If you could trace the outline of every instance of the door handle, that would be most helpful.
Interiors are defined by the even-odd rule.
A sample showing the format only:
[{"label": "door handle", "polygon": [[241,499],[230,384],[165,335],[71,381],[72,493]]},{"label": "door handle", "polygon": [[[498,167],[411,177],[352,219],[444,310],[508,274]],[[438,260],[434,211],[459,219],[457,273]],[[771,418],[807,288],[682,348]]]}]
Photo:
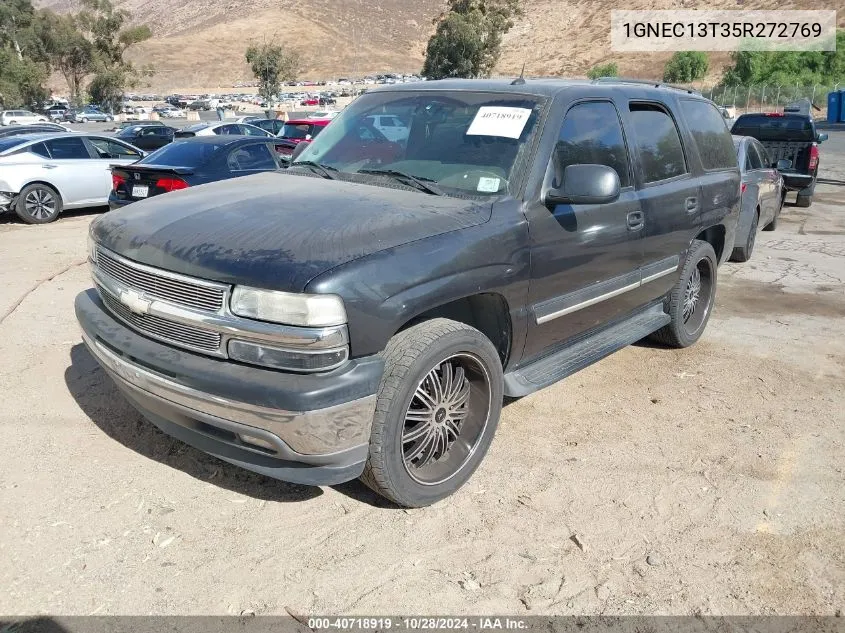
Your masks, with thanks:
[{"label": "door handle", "polygon": [[627,213],[627,224],[628,230],[634,231],[642,229],[644,226],[644,215],[642,211],[635,211]]},{"label": "door handle", "polygon": [[53,169],[57,168],[57,165],[51,164],[44,164],[43,163],[42,168],[47,169]]},{"label": "door handle", "polygon": [[698,203],[696,197],[688,197],[685,201],[685,209],[687,213],[695,213],[698,209]]}]

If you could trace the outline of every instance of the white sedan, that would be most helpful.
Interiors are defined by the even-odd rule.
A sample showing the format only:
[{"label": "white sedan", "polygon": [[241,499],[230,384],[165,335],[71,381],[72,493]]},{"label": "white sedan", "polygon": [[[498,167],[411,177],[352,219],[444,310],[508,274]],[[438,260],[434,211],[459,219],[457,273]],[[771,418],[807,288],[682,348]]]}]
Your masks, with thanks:
[{"label": "white sedan", "polygon": [[106,205],[112,188],[111,165],[127,165],[135,162],[144,156],[146,152],[117,139],[103,136],[66,133],[47,133],[15,136],[0,138],[0,211],[14,210],[23,221],[32,224],[41,224],[54,221],[62,210],[102,205]]}]

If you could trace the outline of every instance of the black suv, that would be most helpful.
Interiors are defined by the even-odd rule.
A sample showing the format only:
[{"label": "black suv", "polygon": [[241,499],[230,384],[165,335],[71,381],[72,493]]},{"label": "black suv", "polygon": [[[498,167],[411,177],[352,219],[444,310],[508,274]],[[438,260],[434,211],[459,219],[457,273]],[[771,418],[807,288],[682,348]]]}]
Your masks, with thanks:
[{"label": "black suv", "polygon": [[[549,385],[646,336],[676,348],[691,345],[702,335],[714,305],[718,266],[731,252],[739,209],[740,175],[731,137],[717,108],[698,94],[634,82],[450,80],[372,90],[352,103],[284,170],[201,186],[146,200],[93,221],[89,253],[96,288],[78,295],[75,308],[87,347],[141,412],[167,433],[234,464],[287,481],[328,485],[360,477],[373,489],[400,504],[417,507],[442,499],[465,483],[487,453],[499,420],[503,397],[520,397]],[[403,125],[389,131],[373,129],[372,113],[391,115]]]},{"label": "black suv", "polygon": [[783,193],[784,197],[787,190],[797,192],[796,203],[798,207],[807,207],[811,205],[816,183],[819,164],[819,150],[818,145],[828,138],[827,134],[817,132],[814,121],[807,112],[783,112],[742,114],[735,122],[731,130],[734,135],[753,137],[760,142],[773,162],[765,167],[776,167],[782,174],[785,187]]}]

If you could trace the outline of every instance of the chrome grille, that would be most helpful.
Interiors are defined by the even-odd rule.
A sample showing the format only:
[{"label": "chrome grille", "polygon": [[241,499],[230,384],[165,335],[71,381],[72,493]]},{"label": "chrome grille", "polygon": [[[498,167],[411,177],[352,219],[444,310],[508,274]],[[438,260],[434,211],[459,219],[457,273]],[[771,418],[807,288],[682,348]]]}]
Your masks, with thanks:
[{"label": "chrome grille", "polygon": [[216,312],[222,309],[226,290],[224,285],[204,284],[199,281],[195,282],[162,273],[157,273],[152,269],[140,266],[122,259],[117,258],[104,249],[98,248],[95,266],[106,274],[130,288],[140,291],[150,298],[162,300],[187,307]]},{"label": "chrome grille", "polygon": [[97,288],[104,303],[113,314],[140,332],[165,341],[184,347],[219,354],[221,345],[221,334],[179,323],[148,314],[137,314],[131,311],[121,302],[104,289],[98,285]]}]

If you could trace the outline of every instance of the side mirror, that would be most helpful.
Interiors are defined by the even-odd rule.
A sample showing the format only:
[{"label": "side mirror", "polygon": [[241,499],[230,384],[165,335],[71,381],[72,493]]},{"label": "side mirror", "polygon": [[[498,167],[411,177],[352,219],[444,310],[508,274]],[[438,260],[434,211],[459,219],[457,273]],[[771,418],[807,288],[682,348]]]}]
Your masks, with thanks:
[{"label": "side mirror", "polygon": [[604,165],[592,164],[577,164],[567,166],[564,171],[562,185],[556,189],[551,189],[546,193],[544,201],[547,205],[568,204],[603,204],[615,201],[620,195],[620,182],[618,174],[614,169]]},{"label": "side mirror", "polygon": [[817,142],[820,143],[824,142],[824,141],[828,140],[829,137],[827,133],[818,133],[817,136]]},{"label": "side mirror", "polygon": [[781,171],[790,169],[792,166],[792,161],[788,159],[781,159],[777,161],[776,168]]}]

